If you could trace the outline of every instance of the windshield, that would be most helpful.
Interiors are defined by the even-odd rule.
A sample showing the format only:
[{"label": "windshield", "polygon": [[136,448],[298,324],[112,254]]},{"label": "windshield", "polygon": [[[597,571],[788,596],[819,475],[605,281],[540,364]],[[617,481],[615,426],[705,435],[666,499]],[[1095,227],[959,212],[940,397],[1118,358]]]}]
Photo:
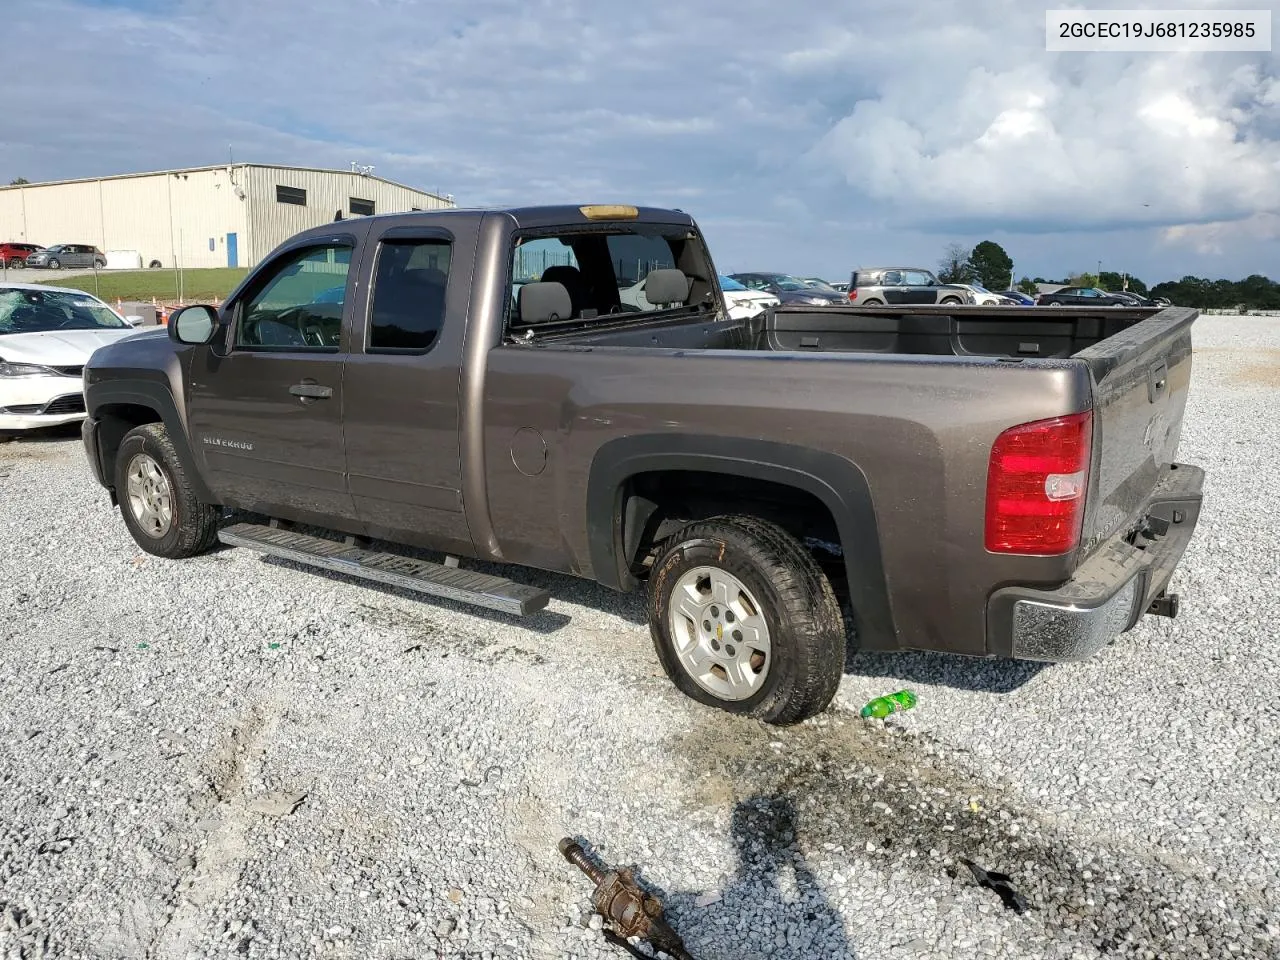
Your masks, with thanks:
[{"label": "windshield", "polygon": [[93,329],[115,329],[128,328],[128,324],[119,317],[106,305],[83,293],[46,291],[0,287],[0,334]]},{"label": "windshield", "polygon": [[718,276],[718,280],[722,291],[743,291],[749,289],[744,285],[730,277],[722,276]]},{"label": "windshield", "polygon": [[990,294],[992,292],[986,288],[982,284],[975,283],[971,285],[972,289],[980,293]]},{"label": "windshield", "polygon": [[806,280],[807,286],[828,292],[836,292],[832,286],[823,280],[815,278],[810,278]]},{"label": "windshield", "polygon": [[809,289],[809,285],[802,281],[793,277],[782,275],[776,275],[769,277],[770,281],[782,290],[787,291],[801,291]]}]

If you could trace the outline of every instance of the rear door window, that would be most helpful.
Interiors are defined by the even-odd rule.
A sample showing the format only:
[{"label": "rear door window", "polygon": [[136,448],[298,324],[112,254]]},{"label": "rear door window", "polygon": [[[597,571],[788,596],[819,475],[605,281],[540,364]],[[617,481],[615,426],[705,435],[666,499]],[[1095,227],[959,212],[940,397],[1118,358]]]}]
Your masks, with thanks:
[{"label": "rear door window", "polygon": [[451,259],[451,243],[446,240],[433,238],[386,241],[380,244],[374,276],[366,353],[425,353],[434,346],[444,323],[446,291]]}]

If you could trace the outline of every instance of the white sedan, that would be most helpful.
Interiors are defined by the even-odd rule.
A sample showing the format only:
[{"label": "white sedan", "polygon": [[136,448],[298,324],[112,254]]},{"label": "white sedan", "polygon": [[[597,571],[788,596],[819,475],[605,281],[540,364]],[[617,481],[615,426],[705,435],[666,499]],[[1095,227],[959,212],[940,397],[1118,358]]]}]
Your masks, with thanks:
[{"label": "white sedan", "polygon": [[0,283],[0,431],[13,431],[64,424],[85,418],[82,382],[82,368],[95,349],[136,333],[132,325],[141,318],[125,318],[99,299],[80,290],[31,284]]},{"label": "white sedan", "polygon": [[995,293],[976,283],[954,284],[965,288],[974,294],[976,304],[989,306],[1000,305],[1020,305],[1011,298]]},{"label": "white sedan", "polygon": [[738,281],[726,276],[719,276],[718,280],[724,297],[729,318],[736,320],[752,319],[770,307],[780,306],[780,301],[778,297],[766,291],[751,289]]}]

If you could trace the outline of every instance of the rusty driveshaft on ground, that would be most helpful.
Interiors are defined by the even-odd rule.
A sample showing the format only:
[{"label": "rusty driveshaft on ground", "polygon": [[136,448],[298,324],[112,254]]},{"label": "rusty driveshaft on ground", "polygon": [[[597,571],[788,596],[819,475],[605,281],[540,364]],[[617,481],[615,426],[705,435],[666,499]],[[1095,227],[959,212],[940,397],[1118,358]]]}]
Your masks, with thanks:
[{"label": "rusty driveshaft on ground", "polygon": [[694,960],[685,949],[681,939],[662,917],[662,904],[656,898],[642,890],[636,882],[632,871],[625,869],[606,872],[591,862],[581,845],[570,838],[563,838],[558,846],[565,858],[579,868],[597,886],[591,898],[595,909],[624,941],[632,936],[648,940],[652,946],[679,960]]}]

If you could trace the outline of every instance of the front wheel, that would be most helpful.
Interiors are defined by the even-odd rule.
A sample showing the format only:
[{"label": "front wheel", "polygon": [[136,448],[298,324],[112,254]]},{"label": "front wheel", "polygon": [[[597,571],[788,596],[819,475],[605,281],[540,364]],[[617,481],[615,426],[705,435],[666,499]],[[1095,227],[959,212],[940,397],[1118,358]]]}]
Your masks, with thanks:
[{"label": "front wheel", "polygon": [[95,269],[105,269],[107,264],[105,260],[98,259],[100,260],[95,260],[94,265]]},{"label": "front wheel", "polygon": [[962,302],[960,299],[953,297],[947,297],[940,302],[944,305],[958,305]]},{"label": "front wheel", "polygon": [[845,635],[842,615],[830,583],[812,557],[796,539],[773,523],[741,516],[717,518],[688,526],[661,545],[649,581],[649,625],[656,652],[667,675],[682,692],[701,703],[775,724],[796,723],[824,711],[835,695],[845,662]]},{"label": "front wheel", "polygon": [[197,499],[165,427],[157,422],[133,428],[122,440],[115,459],[115,488],[123,520],[134,540],[147,553],[170,559],[186,558],[206,552],[216,542],[218,509],[202,503]]},{"label": "front wheel", "polygon": [[49,269],[53,270],[57,270],[61,268],[61,262],[57,259],[51,259],[48,263]]}]

